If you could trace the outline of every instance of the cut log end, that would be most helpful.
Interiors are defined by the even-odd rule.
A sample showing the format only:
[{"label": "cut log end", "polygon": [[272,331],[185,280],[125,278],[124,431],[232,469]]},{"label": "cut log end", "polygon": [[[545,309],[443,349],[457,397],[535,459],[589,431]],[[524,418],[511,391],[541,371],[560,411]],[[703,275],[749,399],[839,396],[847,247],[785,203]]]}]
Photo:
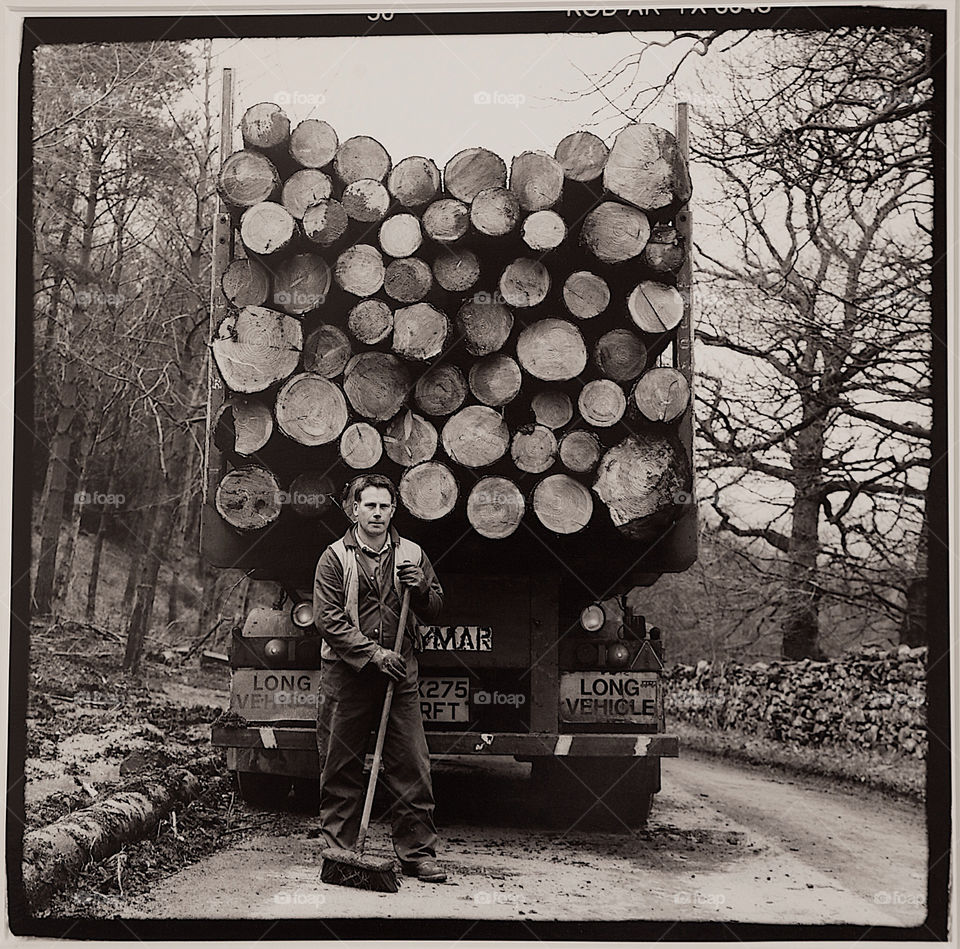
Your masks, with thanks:
[{"label": "cut log end", "polygon": [[541,523],[549,530],[559,534],[571,534],[583,530],[590,522],[593,511],[593,499],[588,488],[570,476],[556,473],[541,480],[533,491],[533,509]]},{"label": "cut log end", "polygon": [[517,358],[524,370],[539,379],[546,381],[560,381],[575,378],[584,370],[587,360],[586,346],[579,330],[570,322],[558,319],[545,319],[532,324],[522,331],[517,341]]},{"label": "cut log end", "polygon": [[444,517],[454,509],[459,495],[459,490],[456,479],[448,467],[441,462],[426,461],[405,471],[398,486],[400,498],[406,509],[414,516],[423,520],[434,520]]},{"label": "cut log end", "polygon": [[370,469],[379,462],[383,452],[383,446],[380,434],[376,428],[367,422],[355,422],[347,427],[341,436],[339,449],[340,455],[346,464],[355,469]]},{"label": "cut log end", "polygon": [[462,409],[448,419],[442,430],[441,437],[444,450],[451,459],[466,467],[475,468],[493,464],[508,451],[510,440],[510,432],[501,414],[487,406],[471,405]]},{"label": "cut log end", "polygon": [[668,367],[655,367],[647,372],[637,381],[631,396],[631,401],[645,419],[655,422],[672,422],[681,416],[689,404],[690,394],[689,384],[683,373],[676,369]]},{"label": "cut log end", "polygon": [[521,492],[515,483],[505,477],[488,476],[477,482],[471,490],[467,502],[467,518],[475,530],[483,536],[492,539],[503,539],[513,534],[521,523],[525,510],[525,502]]},{"label": "cut log end", "polygon": [[347,424],[348,414],[346,403],[343,393],[337,385],[314,373],[306,372],[293,377],[278,391],[275,412],[278,426],[288,437],[302,445],[311,446],[326,444],[338,438]]},{"label": "cut log end", "polygon": [[215,506],[218,512],[228,524],[241,531],[257,531],[276,520],[281,510],[282,493],[273,473],[261,466],[250,465],[234,469],[226,474],[219,483],[215,497]]}]

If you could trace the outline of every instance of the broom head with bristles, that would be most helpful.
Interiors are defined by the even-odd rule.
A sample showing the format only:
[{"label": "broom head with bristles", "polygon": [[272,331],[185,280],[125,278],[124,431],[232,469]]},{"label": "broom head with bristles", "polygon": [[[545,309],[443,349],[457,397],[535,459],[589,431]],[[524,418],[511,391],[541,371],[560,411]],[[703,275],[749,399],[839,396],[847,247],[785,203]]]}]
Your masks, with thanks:
[{"label": "broom head with bristles", "polygon": [[396,862],[391,858],[372,858],[359,855],[352,851],[336,848],[326,848],[322,852],[321,882],[381,892],[397,893],[399,888],[399,881],[396,869]]}]

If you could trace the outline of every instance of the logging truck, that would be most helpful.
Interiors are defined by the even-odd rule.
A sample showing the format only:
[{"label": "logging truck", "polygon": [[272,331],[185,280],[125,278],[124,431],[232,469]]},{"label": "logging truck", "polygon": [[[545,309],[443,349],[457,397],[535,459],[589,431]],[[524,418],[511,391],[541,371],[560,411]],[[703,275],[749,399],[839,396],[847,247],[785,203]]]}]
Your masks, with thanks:
[{"label": "logging truck", "polygon": [[572,132],[553,153],[525,151],[510,162],[483,147],[466,148],[440,166],[419,155],[395,163],[377,139],[361,135],[342,141],[321,118],[292,124],[277,104],[257,103],[241,116],[242,148],[233,150],[232,75],[226,70],[211,289],[209,381],[201,545],[207,562],[277,583],[276,602],[253,608],[232,635],[230,709],[211,729],[245,798],[264,805],[318,779],[317,716],[320,641],[312,601],[314,567],[324,548],[348,529],[354,479],[375,470],[399,485],[395,527],[428,551],[444,590],[443,614],[434,625],[418,627],[421,707],[431,755],[507,755],[532,763],[531,788],[583,814],[593,808],[624,822],[643,822],[660,784],[660,757],[678,755],[678,740],[664,731],[663,637],[644,617],[656,611],[653,583],[664,573],[685,570],[697,557],[697,513],[693,495],[691,251],[686,106],[679,105],[673,133],[649,124],[627,125],[610,145],[588,131]]}]

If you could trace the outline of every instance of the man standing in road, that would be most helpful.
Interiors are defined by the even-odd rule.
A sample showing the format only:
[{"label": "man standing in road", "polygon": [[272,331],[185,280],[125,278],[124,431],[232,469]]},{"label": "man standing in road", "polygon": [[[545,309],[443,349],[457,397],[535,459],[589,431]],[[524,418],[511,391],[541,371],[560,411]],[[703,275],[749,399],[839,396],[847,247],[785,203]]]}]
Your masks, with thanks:
[{"label": "man standing in road", "polygon": [[[321,710],[318,746],[321,754],[321,833],[325,846],[352,850],[358,836],[364,794],[363,765],[370,734],[379,721],[389,676],[396,683],[383,752],[385,778],[391,797],[392,840],[404,874],[431,882],[443,882],[447,877],[436,861],[436,834],[430,762],[419,705],[418,668],[411,631],[418,622],[434,620],[441,609],[443,592],[428,558],[418,545],[400,536],[390,524],[396,509],[396,489],[388,478],[373,473],[358,480],[353,498],[354,523],[340,539],[326,548],[317,564],[314,583],[314,617],[321,636]],[[402,585],[411,588],[410,614],[400,652],[394,650],[399,618]]]}]

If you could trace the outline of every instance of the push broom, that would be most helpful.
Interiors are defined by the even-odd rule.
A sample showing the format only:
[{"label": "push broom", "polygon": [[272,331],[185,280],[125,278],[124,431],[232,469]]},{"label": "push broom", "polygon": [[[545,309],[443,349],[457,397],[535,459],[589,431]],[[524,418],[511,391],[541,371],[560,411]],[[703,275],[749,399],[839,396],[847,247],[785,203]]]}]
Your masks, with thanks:
[{"label": "push broom", "polygon": [[[325,848],[322,852],[321,882],[383,892],[396,893],[400,887],[393,858],[364,858],[363,852],[382,755],[383,746],[396,682],[391,677],[386,690],[357,841],[354,851],[337,848]],[[409,606],[410,588],[405,586],[403,590],[398,627],[394,649],[397,653],[401,651]]]}]

